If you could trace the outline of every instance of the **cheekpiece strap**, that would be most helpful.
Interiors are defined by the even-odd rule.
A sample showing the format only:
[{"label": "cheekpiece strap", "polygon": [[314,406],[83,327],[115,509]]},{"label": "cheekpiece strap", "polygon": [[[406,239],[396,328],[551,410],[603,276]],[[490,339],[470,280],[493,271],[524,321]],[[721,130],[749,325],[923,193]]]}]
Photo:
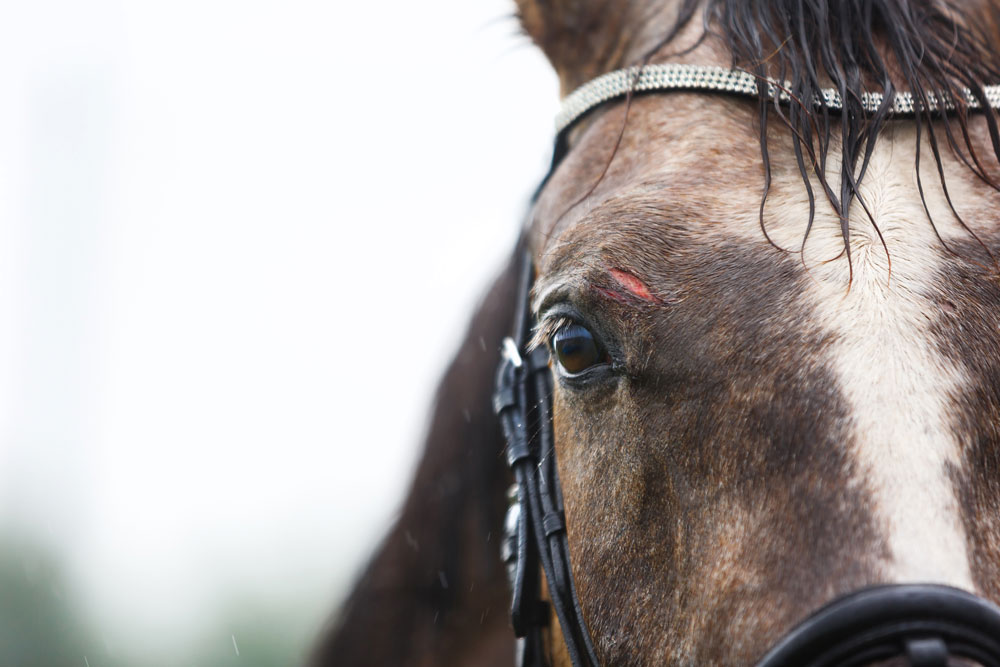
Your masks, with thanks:
[{"label": "cheekpiece strap", "polygon": [[[508,512],[505,522],[501,556],[506,566],[511,593],[511,622],[518,640],[517,663],[519,667],[544,667],[547,663],[542,634],[553,612],[558,620],[570,659],[574,667],[598,666],[599,662],[583,616],[572,578],[564,515],[553,443],[551,398],[552,384],[547,348],[542,346],[529,351],[527,345],[534,322],[529,303],[534,268],[527,254],[523,264],[514,337],[505,339],[498,369],[493,403],[507,442],[506,455],[515,483],[508,495]],[[549,604],[541,599],[541,573],[544,571]]]}]

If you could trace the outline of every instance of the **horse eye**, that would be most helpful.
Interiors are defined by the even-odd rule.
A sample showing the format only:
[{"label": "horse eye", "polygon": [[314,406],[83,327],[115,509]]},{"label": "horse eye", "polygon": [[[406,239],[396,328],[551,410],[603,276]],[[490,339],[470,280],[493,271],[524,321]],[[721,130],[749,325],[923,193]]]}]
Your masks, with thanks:
[{"label": "horse eye", "polygon": [[552,346],[559,365],[569,374],[573,375],[581,373],[589,368],[605,361],[605,355],[591,332],[583,326],[573,323],[562,325],[554,334],[552,340]]}]

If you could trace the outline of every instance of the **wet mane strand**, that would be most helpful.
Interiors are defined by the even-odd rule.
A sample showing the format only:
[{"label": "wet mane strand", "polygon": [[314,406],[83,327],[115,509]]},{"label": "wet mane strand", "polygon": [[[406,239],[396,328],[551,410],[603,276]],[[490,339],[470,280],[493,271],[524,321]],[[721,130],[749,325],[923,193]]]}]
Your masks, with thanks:
[{"label": "wet mane strand", "polygon": [[[1000,162],[1000,137],[996,113],[988,105],[982,86],[1000,82],[1000,41],[995,34],[1000,23],[1000,8],[991,3],[977,11],[942,0],[778,0],[768,3],[739,0],[683,0],[676,22],[659,43],[647,53],[646,62],[667,46],[703,6],[705,34],[718,35],[731,52],[733,65],[759,76],[788,82],[792,103],[783,107],[773,104],[764,85],[758,87],[760,149],[765,172],[759,219],[765,235],[764,212],[771,179],[767,129],[771,111],[792,134],[794,153],[809,201],[810,214],[802,242],[803,249],[813,224],[816,200],[809,174],[815,174],[826,198],[840,218],[841,232],[852,278],[849,220],[850,207],[856,199],[881,239],[881,234],[859,190],[880,132],[892,117],[890,112],[897,90],[909,90],[919,109],[915,116],[917,139],[915,172],[923,207],[941,244],[954,255],[936,228],[927,205],[920,175],[920,140],[926,135],[948,207],[965,231],[978,243],[996,269],[995,257],[957,213],[945,181],[942,157],[942,143],[985,183],[1000,191],[1000,185],[988,172],[969,135],[969,108],[961,90],[968,88],[979,102],[985,115],[994,153],[990,161]],[[813,102],[822,99],[821,89],[831,86],[840,92],[844,110],[833,113]],[[862,106],[862,91],[882,92],[885,100],[875,113],[866,113]],[[839,165],[828,165],[830,141],[837,130],[843,147]],[[953,106],[954,112],[930,111],[929,98]]]}]

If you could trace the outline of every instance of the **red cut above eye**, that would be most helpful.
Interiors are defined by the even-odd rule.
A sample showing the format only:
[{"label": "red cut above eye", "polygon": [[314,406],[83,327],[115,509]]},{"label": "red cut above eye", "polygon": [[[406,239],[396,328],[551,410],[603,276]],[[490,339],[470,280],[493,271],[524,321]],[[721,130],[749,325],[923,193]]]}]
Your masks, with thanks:
[{"label": "red cut above eye", "polygon": [[638,278],[631,274],[621,270],[612,268],[609,272],[618,284],[631,294],[644,300],[651,301],[659,301],[659,299],[653,295],[647,286]]}]

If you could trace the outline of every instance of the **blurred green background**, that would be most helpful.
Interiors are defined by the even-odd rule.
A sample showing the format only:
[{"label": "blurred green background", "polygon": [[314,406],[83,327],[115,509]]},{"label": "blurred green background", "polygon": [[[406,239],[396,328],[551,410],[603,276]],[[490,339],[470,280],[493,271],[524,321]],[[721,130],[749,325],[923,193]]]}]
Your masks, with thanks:
[{"label": "blurred green background", "polygon": [[[209,623],[194,633],[152,638],[119,635],[100,625],[78,597],[57,559],[28,538],[16,538],[8,534],[0,542],[0,657],[3,665],[33,667],[90,666],[122,667],[213,666],[269,667],[302,663],[317,631],[317,601],[322,605],[332,601],[305,600],[287,602],[280,607],[267,600],[233,597],[222,602]],[[191,610],[194,615],[202,615],[205,610]]]}]

